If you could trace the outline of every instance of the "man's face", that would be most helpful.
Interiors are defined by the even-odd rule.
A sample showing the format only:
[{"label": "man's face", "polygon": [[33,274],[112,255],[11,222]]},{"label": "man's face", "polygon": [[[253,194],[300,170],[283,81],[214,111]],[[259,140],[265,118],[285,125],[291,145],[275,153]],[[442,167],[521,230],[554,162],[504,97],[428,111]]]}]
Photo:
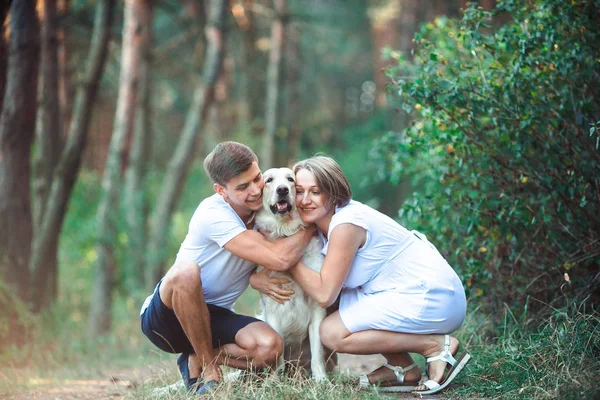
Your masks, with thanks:
[{"label": "man's face", "polygon": [[241,218],[249,215],[253,212],[259,210],[262,206],[262,192],[264,185],[262,175],[257,162],[253,162],[248,170],[230,180],[225,187],[218,184],[214,184],[215,191],[221,195],[232,207]]}]

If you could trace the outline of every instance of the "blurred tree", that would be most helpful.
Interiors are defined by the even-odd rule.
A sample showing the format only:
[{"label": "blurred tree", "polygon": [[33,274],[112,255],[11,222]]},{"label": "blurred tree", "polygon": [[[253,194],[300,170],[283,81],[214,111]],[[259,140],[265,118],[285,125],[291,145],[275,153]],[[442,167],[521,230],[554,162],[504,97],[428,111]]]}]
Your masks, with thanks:
[{"label": "blurred tree", "polygon": [[30,274],[28,266],[31,253],[32,231],[32,221],[30,195],[30,154],[35,132],[35,123],[37,111],[37,81],[39,62],[39,29],[34,0],[13,1],[10,10],[10,42],[4,99],[0,117],[0,227],[0,271],[5,280],[16,289],[21,299],[27,302],[29,297]]},{"label": "blurred tree", "polygon": [[73,72],[72,67],[69,62],[71,49],[67,39],[69,36],[69,27],[67,23],[70,9],[70,0],[58,0],[58,17],[60,21],[57,27],[57,44],[59,76],[59,100],[60,104],[59,108],[62,114],[63,135],[66,129],[71,123],[73,108],[74,89],[72,79]]},{"label": "blurred tree", "polygon": [[57,11],[57,0],[44,0],[42,9],[41,40],[41,61],[39,107],[36,137],[37,150],[34,156],[34,181],[35,195],[34,218],[36,229],[40,225],[47,199],[53,173],[59,158],[62,147],[63,131],[59,97],[59,75],[58,52],[59,43],[58,32],[59,23]]},{"label": "blurred tree", "polygon": [[[387,84],[387,79],[384,73],[384,68],[392,64],[391,59],[380,56],[383,48],[397,48],[399,39],[398,32],[400,25],[398,21],[399,13],[404,14],[406,10],[402,8],[399,1],[390,1],[377,7],[372,7],[370,11],[371,21],[371,35],[373,44],[372,48],[373,52],[372,58],[373,62],[373,75],[376,89],[375,96],[375,105],[380,108],[387,106],[387,93],[384,89]],[[414,27],[409,26],[405,31]],[[413,32],[409,33],[412,37]]]},{"label": "blurred tree", "polygon": [[129,271],[126,275],[128,288],[143,286],[145,245],[147,237],[147,227],[145,222],[148,215],[148,206],[145,195],[144,184],[148,170],[152,134],[150,97],[152,84],[151,70],[152,27],[153,5],[151,0],[147,0],[136,3],[136,12],[134,16],[139,32],[139,37],[132,43],[133,51],[139,56],[138,79],[138,93],[134,111],[135,119],[133,129],[133,137],[129,146],[129,156],[126,169],[125,179],[124,204],[128,236],[126,264]]},{"label": "blurred tree", "polygon": [[232,12],[238,28],[234,37],[234,42],[240,50],[233,53],[237,56],[238,90],[239,94],[238,123],[241,130],[250,129],[255,118],[256,108],[253,97],[257,90],[257,86],[255,80],[257,60],[258,54],[256,50],[256,24],[253,7],[254,0],[242,0],[233,5]]},{"label": "blurred tree", "polygon": [[124,161],[127,154],[127,137],[131,135],[134,125],[139,85],[139,65],[141,57],[139,43],[145,39],[149,25],[145,23],[147,10],[146,0],[126,0],[125,5],[119,90],[113,129],[108,157],[102,181],[103,190],[97,213],[98,235],[96,250],[97,255],[93,293],[89,318],[89,330],[91,335],[107,333],[111,326],[112,293],[115,282],[115,272],[114,247],[117,233],[118,207],[118,196],[121,190],[121,178]]},{"label": "blurred tree", "polygon": [[285,109],[285,124],[282,124],[285,128],[287,132],[287,141],[284,151],[276,152],[281,155],[277,160],[277,165],[290,166],[299,158],[300,152],[300,143],[302,135],[301,118],[302,118],[301,79],[301,73],[302,63],[300,49],[300,31],[296,25],[289,23],[286,26],[286,33],[287,37],[285,49],[285,72],[284,76],[287,107]]},{"label": "blurred tree", "polygon": [[153,287],[163,273],[162,269],[164,259],[166,255],[166,240],[172,214],[183,187],[184,182],[192,163],[195,152],[197,139],[206,123],[206,117],[214,100],[215,85],[222,70],[225,31],[224,21],[227,2],[223,0],[211,0],[209,9],[207,25],[205,30],[207,45],[202,78],[196,87],[176,149],[171,158],[155,208],[152,213],[149,238],[146,249],[146,287]]},{"label": "blurred tree", "polygon": [[5,91],[7,63],[8,59],[7,55],[8,53],[7,49],[6,36],[6,21],[11,5],[11,1],[5,1],[0,4],[0,111],[2,108],[4,95]]},{"label": "blurred tree", "polygon": [[[54,171],[59,159],[62,148],[63,132],[63,124],[59,96],[59,70],[58,49],[61,39],[58,35],[59,23],[56,0],[44,0],[42,11],[41,48],[41,63],[38,119],[36,133],[36,150],[33,161],[34,183],[33,211],[35,232],[39,230],[47,202]],[[43,294],[47,292],[47,299],[55,299],[57,292],[57,263],[47,263],[46,278],[39,284],[45,284],[46,288],[40,292],[36,289],[35,293]]]},{"label": "blurred tree", "polygon": [[261,166],[263,170],[274,167],[275,135],[280,117],[281,108],[279,104],[281,97],[281,82],[283,59],[283,49],[285,45],[284,35],[287,16],[287,0],[274,0],[274,19],[272,24],[269,63],[267,71],[266,89],[265,126],[265,130],[261,150]]},{"label": "blurred tree", "polygon": [[29,269],[34,272],[34,289],[37,296],[33,298],[35,310],[47,306],[52,299],[47,298],[47,273],[56,270],[58,244],[62,225],[74,184],[79,171],[83,154],[87,140],[87,135],[93,107],[107,55],[110,30],[114,8],[114,0],[104,0],[97,3],[93,32],[84,79],[77,92],[68,137],[59,162],[54,172],[51,189],[40,225],[36,232],[33,243],[33,249]]}]

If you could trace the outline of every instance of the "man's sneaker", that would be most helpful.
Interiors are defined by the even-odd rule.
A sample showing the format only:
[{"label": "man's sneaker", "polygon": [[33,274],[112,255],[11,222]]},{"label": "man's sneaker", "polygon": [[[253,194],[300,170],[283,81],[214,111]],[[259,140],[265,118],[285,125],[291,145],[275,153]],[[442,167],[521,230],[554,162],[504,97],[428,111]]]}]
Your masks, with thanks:
[{"label": "man's sneaker", "polygon": [[195,393],[195,394],[199,396],[212,391],[218,386],[220,382],[215,380],[211,380],[209,381],[204,383],[203,385],[199,386]]},{"label": "man's sneaker", "polygon": [[177,358],[177,364],[179,368],[183,381],[188,392],[193,392],[197,384],[198,378],[189,378],[189,368],[188,366],[189,354],[183,353]]}]

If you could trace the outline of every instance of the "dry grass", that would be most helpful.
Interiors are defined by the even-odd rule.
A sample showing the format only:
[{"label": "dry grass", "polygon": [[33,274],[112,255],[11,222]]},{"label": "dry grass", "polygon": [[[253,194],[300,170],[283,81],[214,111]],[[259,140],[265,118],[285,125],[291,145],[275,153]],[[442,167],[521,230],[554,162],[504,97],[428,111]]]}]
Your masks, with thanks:
[{"label": "dry grass", "polygon": [[[328,382],[319,383],[305,376],[301,373],[296,373],[290,376],[282,376],[272,373],[239,373],[226,369],[224,373],[224,382],[203,398],[210,399],[296,399],[301,400],[317,399],[321,400],[354,399],[380,399],[391,398],[373,390],[369,391],[360,390],[354,382],[344,375],[331,375]],[[166,373],[129,392],[126,398],[134,400],[151,398],[162,399],[178,399],[195,398],[187,394],[180,379],[176,374]]]}]

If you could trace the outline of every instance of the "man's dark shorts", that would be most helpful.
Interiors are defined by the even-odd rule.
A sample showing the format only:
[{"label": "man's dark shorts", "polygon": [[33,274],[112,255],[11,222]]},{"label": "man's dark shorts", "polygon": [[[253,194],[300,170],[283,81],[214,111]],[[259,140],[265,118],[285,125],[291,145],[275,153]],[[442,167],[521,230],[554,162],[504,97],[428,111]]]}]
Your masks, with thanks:
[{"label": "man's dark shorts", "polygon": [[[184,332],[173,310],[169,309],[161,300],[159,294],[160,282],[147,308],[141,316],[141,327],[143,332],[153,344],[162,350],[171,353],[194,353],[193,347]],[[237,332],[249,324],[260,320],[252,317],[237,314],[230,310],[207,303],[209,312],[212,335],[212,345],[214,349],[226,344],[234,343]]]}]

